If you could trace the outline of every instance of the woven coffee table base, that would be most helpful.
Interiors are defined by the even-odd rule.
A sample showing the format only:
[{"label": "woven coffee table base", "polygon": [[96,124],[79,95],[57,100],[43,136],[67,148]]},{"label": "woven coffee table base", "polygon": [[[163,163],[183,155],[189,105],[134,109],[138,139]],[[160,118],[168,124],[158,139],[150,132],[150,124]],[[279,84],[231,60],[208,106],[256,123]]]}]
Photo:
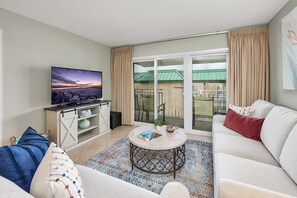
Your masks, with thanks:
[{"label": "woven coffee table base", "polygon": [[171,149],[165,150],[151,150],[138,147],[131,143],[130,144],[130,160],[132,164],[132,171],[134,166],[135,167],[140,170],[148,173],[159,174],[164,174],[173,173],[174,179],[175,177],[177,169],[178,170],[184,166],[186,158],[185,155],[185,144],[179,147]]}]

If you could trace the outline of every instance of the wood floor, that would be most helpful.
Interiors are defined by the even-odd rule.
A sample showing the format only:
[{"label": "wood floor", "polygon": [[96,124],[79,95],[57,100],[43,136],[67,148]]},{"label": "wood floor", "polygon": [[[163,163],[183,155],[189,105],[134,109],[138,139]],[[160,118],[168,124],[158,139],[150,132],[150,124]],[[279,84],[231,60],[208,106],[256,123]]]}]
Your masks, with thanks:
[{"label": "wood floor", "polygon": [[[69,151],[67,151],[67,153],[73,161],[74,163],[79,164],[83,164],[88,160],[106,148],[110,146],[122,138],[128,135],[129,131],[139,126],[133,125],[135,126],[121,126],[116,128],[109,133],[101,136],[81,146],[75,148]],[[188,139],[198,140],[210,142],[212,141],[211,137],[201,136],[197,135],[187,134],[188,135]]]}]

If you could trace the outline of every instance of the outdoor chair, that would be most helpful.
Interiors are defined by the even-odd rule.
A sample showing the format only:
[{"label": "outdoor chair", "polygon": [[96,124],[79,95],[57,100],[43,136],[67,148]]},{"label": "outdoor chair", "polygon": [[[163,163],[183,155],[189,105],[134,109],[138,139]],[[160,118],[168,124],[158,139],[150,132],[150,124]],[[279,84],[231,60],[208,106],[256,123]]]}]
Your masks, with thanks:
[{"label": "outdoor chair", "polygon": [[136,121],[140,121],[141,109],[141,102],[139,96],[140,95],[134,94],[134,102],[135,110],[134,108],[135,116]]},{"label": "outdoor chair", "polygon": [[[142,105],[141,112],[142,114],[141,119],[142,122],[143,118],[143,113],[147,114],[146,115],[146,120],[149,120],[149,116],[150,112],[154,113],[154,95],[147,95],[143,94],[141,95],[142,99]],[[165,103],[161,103],[163,104],[158,105],[158,115],[161,111],[162,113],[162,119],[165,123]]]},{"label": "outdoor chair", "polygon": [[196,117],[211,118],[214,114],[214,97],[204,96],[194,96],[193,99],[193,126],[195,126],[195,119]]}]

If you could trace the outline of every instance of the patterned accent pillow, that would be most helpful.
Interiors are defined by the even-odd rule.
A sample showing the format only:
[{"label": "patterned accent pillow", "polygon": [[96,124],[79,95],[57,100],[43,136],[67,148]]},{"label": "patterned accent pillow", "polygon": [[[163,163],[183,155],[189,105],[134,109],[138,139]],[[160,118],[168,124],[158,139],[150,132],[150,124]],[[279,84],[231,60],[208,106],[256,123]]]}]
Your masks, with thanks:
[{"label": "patterned accent pillow", "polygon": [[231,109],[237,113],[242,115],[249,116],[250,116],[250,106],[244,107],[239,107],[232,104],[230,104],[229,107]]},{"label": "patterned accent pillow", "polygon": [[34,174],[42,160],[50,144],[49,140],[46,139],[37,133],[33,128],[29,127],[23,134],[20,139],[18,144],[11,146],[6,146],[0,147],[0,176],[4,177],[8,179],[16,184],[24,190],[29,192],[32,179]]},{"label": "patterned accent pillow", "polygon": [[81,179],[79,174],[73,162],[65,152],[55,144],[52,142],[45,156],[37,170],[33,178],[31,186],[30,192],[34,197],[39,198],[50,198],[55,197],[57,198],[61,197],[70,198],[83,198],[85,197]]}]

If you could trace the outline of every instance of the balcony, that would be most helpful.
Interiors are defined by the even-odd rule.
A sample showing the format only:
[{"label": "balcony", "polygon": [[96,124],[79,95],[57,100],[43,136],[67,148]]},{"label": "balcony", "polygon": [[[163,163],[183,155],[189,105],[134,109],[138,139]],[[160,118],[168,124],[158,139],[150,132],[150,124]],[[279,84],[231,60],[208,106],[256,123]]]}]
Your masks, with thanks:
[{"label": "balcony", "polygon": [[[208,131],[212,131],[212,116],[216,114],[225,114],[226,110],[226,92],[223,90],[220,91],[216,90],[198,90],[193,92],[193,113],[192,117],[193,123],[193,129]],[[159,109],[158,116],[165,119],[165,123],[178,126],[182,128],[184,127],[184,112],[183,89],[179,89],[172,84],[173,89],[162,89],[158,90],[158,105]],[[149,89],[135,89],[135,120],[138,121],[150,123],[153,123],[154,119],[154,94],[153,90]],[[146,96],[150,96],[153,100],[149,103],[145,101]],[[164,112],[160,108],[164,104]]]}]

